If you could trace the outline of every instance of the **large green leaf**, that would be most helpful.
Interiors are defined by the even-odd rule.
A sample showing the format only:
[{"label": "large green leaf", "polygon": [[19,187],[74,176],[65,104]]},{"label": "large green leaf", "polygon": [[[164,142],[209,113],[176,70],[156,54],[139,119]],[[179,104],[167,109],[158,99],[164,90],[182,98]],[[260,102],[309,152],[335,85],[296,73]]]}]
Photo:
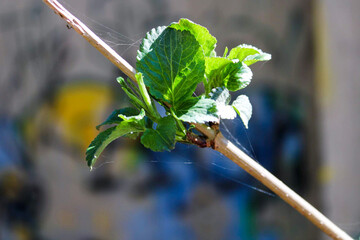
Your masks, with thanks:
[{"label": "large green leaf", "polygon": [[211,56],[216,46],[217,41],[215,37],[212,36],[206,28],[187,19],[183,18],[179,20],[179,22],[171,24],[170,27],[181,31],[186,30],[188,31],[194,36],[201,46],[204,52],[205,56]]},{"label": "large green leaf", "polygon": [[152,150],[157,152],[164,151],[169,151],[173,149],[175,145],[176,125],[175,119],[171,116],[169,116],[159,120],[156,129],[148,128],[146,129],[141,138],[141,143],[146,147]]},{"label": "large green leaf", "polygon": [[261,50],[257,48],[250,45],[244,44],[242,44],[232,49],[229,54],[227,58],[230,59],[237,59],[241,62],[243,62],[248,66],[255,63],[259,61],[267,61],[271,59],[271,55],[267,53],[265,53]]},{"label": "large green leaf", "polygon": [[216,107],[216,104],[214,100],[202,97],[193,97],[184,101],[179,105],[179,109],[175,111],[176,116],[181,120],[187,122],[205,123],[206,122],[218,122],[219,120],[218,111]]},{"label": "large green leaf", "polygon": [[149,88],[150,93],[156,98],[166,102],[170,104],[175,111],[181,103],[192,95],[198,83],[202,82],[204,78],[204,54],[201,47],[193,35],[187,30],[182,31],[171,28],[162,28],[164,27],[151,30],[143,41],[138,52],[137,59],[137,70],[143,73],[145,83]]},{"label": "large green leaf", "polygon": [[252,73],[250,68],[238,60],[237,59],[233,60],[221,57],[207,57],[205,60],[206,70],[205,70],[208,81],[205,85],[206,90],[208,93],[211,89],[219,87],[225,87],[231,91],[236,91],[246,87],[246,86],[250,84],[252,77]]},{"label": "large green leaf", "polygon": [[237,97],[237,98],[232,104],[232,105],[242,120],[246,128],[248,128],[248,123],[252,115],[252,106],[250,102],[248,97],[245,95],[241,95]]},{"label": "large green leaf", "polygon": [[118,115],[121,120],[117,126],[112,127],[102,132],[92,141],[87,149],[86,154],[86,159],[88,166],[92,167],[96,161],[99,156],[108,144],[109,145],[112,141],[124,135],[131,134],[145,131],[145,119],[144,121],[145,113],[143,109],[138,115],[134,116],[127,116],[123,114]]}]

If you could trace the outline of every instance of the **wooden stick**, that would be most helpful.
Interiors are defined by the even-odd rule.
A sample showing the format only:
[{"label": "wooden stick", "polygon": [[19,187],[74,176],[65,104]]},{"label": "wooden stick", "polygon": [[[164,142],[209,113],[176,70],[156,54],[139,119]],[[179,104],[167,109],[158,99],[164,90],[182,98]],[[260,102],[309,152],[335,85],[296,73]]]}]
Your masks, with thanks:
[{"label": "wooden stick", "polygon": [[228,140],[220,133],[215,137],[215,149],[230,159],[250,174],[261,182],[275,193],[286,202],[311,221],[315,225],[325,233],[334,239],[344,239],[348,240],[352,239],[350,236],[338,227],[315,208],[296,193],[273,175],[258,163],[252,159]]},{"label": "wooden stick", "polygon": [[[280,197],[286,202],[302,214],[326,234],[334,239],[345,240],[351,240],[352,238],[327,218],[311,205],[283,183],[258,163],[252,159],[223,136],[220,132],[216,132],[209,127],[200,124],[196,124],[196,128],[210,139],[214,141],[214,149],[226,156],[250,174],[261,182]],[[96,35],[85,25],[68,11],[56,0],[43,0],[58,15],[66,21],[71,27],[88,41],[92,45],[97,49],[108,59],[121,70],[131,79],[136,82],[135,76],[136,70],[111,48]]]}]

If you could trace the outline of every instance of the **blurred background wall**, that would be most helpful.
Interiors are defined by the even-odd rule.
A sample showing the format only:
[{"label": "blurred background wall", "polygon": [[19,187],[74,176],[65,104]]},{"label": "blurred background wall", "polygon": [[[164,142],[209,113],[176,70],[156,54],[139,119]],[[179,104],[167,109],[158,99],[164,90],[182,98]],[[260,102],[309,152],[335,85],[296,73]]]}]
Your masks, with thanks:
[{"label": "blurred background wall", "polygon": [[[179,145],[170,153],[153,153],[145,149],[135,141],[117,140],[103,153],[94,171],[90,172],[85,163],[84,152],[97,132],[95,128],[114,109],[130,105],[114,79],[122,74],[99,53],[72,30],[66,29],[66,24],[40,1],[30,0],[1,0],[0,8],[0,239],[130,239],[328,239],[294,210],[227,159],[211,150]],[[221,55],[226,45],[231,48],[243,43],[254,45],[271,54],[273,58],[269,63],[255,65],[253,82],[245,91],[253,105],[253,115],[247,131],[239,119],[221,124],[222,131],[234,142],[355,238],[360,234],[360,149],[360,106],[360,70],[357,66],[360,61],[359,0],[338,1],[334,0],[305,1],[297,0],[227,0],[223,1],[205,0],[145,0],[117,1],[76,0],[61,2],[134,66],[137,47],[148,30],[159,25],[167,25],[183,16],[207,27],[218,40],[217,53]]]},{"label": "blurred background wall", "polygon": [[321,174],[323,178],[323,205],[329,216],[338,222],[348,232],[359,232],[360,226],[358,225],[360,217],[359,203],[360,199],[360,180],[359,175],[360,163],[359,159],[360,148],[360,129],[359,125],[360,119],[360,71],[358,67],[360,48],[360,30],[357,26],[360,22],[360,16],[356,12],[360,7],[360,1],[320,1],[317,6],[316,35],[317,68],[316,80],[318,100],[320,115],[320,124],[321,148],[323,163]]}]

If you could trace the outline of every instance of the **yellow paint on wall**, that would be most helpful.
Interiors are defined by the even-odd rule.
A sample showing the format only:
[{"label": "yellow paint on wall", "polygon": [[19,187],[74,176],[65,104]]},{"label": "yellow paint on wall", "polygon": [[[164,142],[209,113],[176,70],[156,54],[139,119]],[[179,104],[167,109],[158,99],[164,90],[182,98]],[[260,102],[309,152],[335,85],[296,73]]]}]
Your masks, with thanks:
[{"label": "yellow paint on wall", "polygon": [[317,102],[323,106],[329,103],[332,94],[331,73],[330,51],[329,44],[327,38],[328,34],[327,33],[328,26],[325,20],[324,11],[322,1],[318,0],[314,2],[314,26],[315,50],[315,62],[315,90],[317,98]]},{"label": "yellow paint on wall", "polygon": [[319,180],[320,184],[326,184],[330,182],[332,179],[333,181],[334,175],[334,169],[333,169],[328,166],[324,166],[320,168],[319,175]]},{"label": "yellow paint on wall", "polygon": [[65,141],[72,144],[76,144],[85,150],[94,137],[99,133],[94,127],[103,121],[104,114],[111,104],[113,100],[112,92],[108,86],[94,83],[86,83],[84,82],[68,86],[61,89],[55,96],[55,103],[52,110],[54,118],[60,125]]}]

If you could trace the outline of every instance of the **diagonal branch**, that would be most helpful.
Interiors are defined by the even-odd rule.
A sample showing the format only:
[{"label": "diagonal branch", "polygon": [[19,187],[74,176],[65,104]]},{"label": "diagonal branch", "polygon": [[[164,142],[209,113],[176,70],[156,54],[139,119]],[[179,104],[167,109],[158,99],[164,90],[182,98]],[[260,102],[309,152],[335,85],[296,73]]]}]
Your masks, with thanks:
[{"label": "diagonal branch", "polygon": [[125,60],[119,55],[109,46],[94,33],[84,24],[61,5],[58,1],[54,0],[43,0],[50,8],[54,10],[55,14],[59,15],[62,18],[67,22],[68,26],[70,26],[79,34],[84,38],[94,47],[100,52],[109,60],[122,71],[131,79],[136,82],[135,73],[136,75],[136,70]]},{"label": "diagonal branch", "polygon": [[[227,157],[245,170],[254,177],[261,182],[304,216],[325,233],[334,239],[345,240],[351,240],[352,238],[306,201],[268,171],[238,148],[228,140],[218,131],[204,125],[199,124],[195,124],[197,130],[206,135],[211,142],[214,149]],[[56,0],[43,0],[58,15],[62,18],[78,33],[83,37],[109,60],[122,71],[131,79],[136,82],[135,74],[136,70],[111,48],[78,19],[69,12]]]}]

